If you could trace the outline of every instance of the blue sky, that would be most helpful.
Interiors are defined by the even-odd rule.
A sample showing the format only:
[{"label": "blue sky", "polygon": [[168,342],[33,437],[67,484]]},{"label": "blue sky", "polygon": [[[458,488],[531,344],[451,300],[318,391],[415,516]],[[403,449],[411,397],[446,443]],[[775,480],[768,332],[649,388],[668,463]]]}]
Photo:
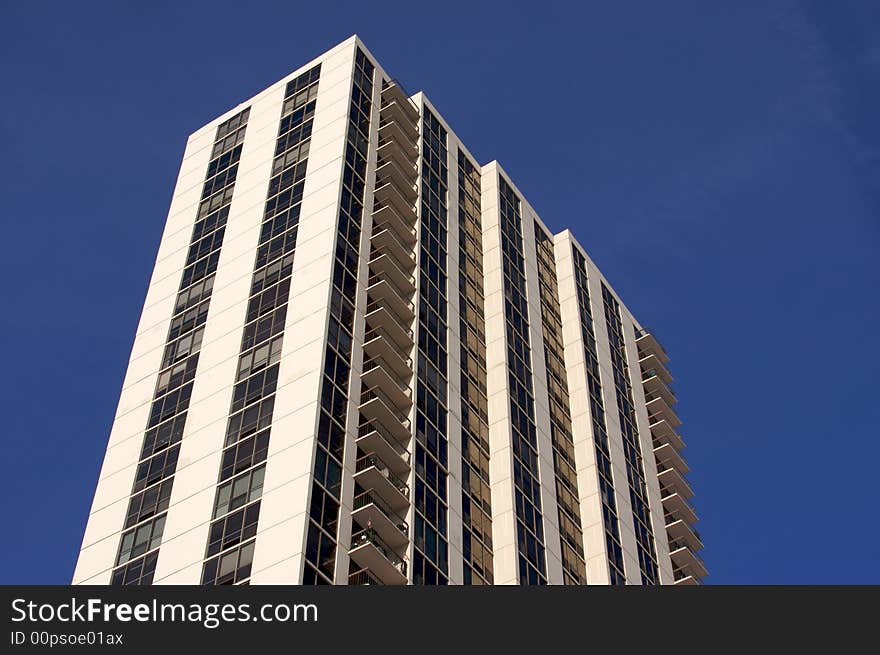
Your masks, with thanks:
[{"label": "blue sky", "polygon": [[7,373],[0,378],[4,539],[0,540],[0,583],[67,583],[71,576],[186,135],[354,32],[359,34],[386,69],[412,91],[423,89],[481,162],[498,159],[551,228],[571,227],[636,316],[653,329],[670,353],[712,583],[879,583],[876,462],[880,457],[874,384],[878,364],[880,209],[880,4],[869,2],[545,2],[519,7],[511,3],[274,3],[251,2],[11,3],[0,26],[0,119],[3,255],[0,259],[0,336]]}]

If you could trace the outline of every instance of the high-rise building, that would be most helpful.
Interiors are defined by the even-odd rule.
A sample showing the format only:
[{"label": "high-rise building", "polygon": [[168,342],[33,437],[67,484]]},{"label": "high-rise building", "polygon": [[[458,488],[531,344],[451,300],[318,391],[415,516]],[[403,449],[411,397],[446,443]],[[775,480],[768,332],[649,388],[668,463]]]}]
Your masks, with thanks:
[{"label": "high-rise building", "polygon": [[628,310],[568,230],[552,235],[498,163],[479,165],[423,94],[407,95],[355,36],[195,132],[189,138],[129,362],[73,581],[78,584],[693,584],[705,576],[692,506],[665,350]]}]

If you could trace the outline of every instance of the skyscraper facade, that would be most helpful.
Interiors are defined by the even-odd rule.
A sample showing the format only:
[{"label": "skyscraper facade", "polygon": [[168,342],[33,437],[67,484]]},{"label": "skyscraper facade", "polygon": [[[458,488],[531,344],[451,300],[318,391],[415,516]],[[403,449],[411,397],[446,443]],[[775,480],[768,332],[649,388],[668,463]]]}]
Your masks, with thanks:
[{"label": "skyscraper facade", "polygon": [[355,36],[190,135],[129,362],[73,581],[77,584],[696,584],[705,576],[679,428],[666,353],[655,337],[636,320],[569,231],[552,234],[498,163],[479,165],[422,92],[410,97]]}]

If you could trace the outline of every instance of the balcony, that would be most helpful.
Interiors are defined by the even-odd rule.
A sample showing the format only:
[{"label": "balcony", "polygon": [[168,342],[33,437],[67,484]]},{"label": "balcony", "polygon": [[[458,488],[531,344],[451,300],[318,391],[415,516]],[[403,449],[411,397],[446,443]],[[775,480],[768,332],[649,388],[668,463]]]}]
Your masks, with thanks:
[{"label": "balcony", "polygon": [[378,139],[377,157],[383,160],[393,160],[398,164],[402,171],[407,172],[412,168],[413,172],[409,179],[410,184],[417,183],[417,171],[416,166],[419,154],[418,146],[416,141],[403,141],[396,139],[387,137],[383,138]]},{"label": "balcony", "polygon": [[368,303],[365,318],[367,325],[367,332],[371,333],[375,330],[381,330],[383,338],[389,339],[402,353],[410,353],[413,347],[413,332],[402,323],[401,319],[396,316],[386,301],[379,300]]},{"label": "balcony", "polygon": [[415,280],[413,276],[405,273],[389,254],[381,253],[369,260],[370,276],[379,275],[386,278],[391,281],[396,289],[399,290],[404,298],[411,297],[415,291]]},{"label": "balcony", "polygon": [[659,375],[655,374],[643,379],[643,384],[646,394],[657,397],[661,397],[670,407],[677,403],[677,399],[674,392],[670,389],[667,383],[663,381]]},{"label": "balcony", "polygon": [[685,443],[679,434],[669,424],[666,420],[661,417],[649,417],[650,428],[655,447],[661,443],[668,443],[678,450],[684,449]]},{"label": "balcony", "polygon": [[386,140],[379,143],[377,151],[377,157],[381,160],[394,160],[403,171],[412,171],[410,182],[414,182],[417,178],[417,173],[416,164],[418,156],[418,152],[417,148],[410,146],[404,146],[397,142],[390,140]]},{"label": "balcony", "polygon": [[681,420],[670,406],[660,396],[656,397],[646,394],[646,407],[649,417],[649,423],[652,424],[659,420],[665,420],[674,428],[678,428],[681,424]]},{"label": "balcony", "polygon": [[410,247],[401,242],[392,229],[385,228],[378,231],[374,231],[371,237],[371,246],[374,252],[379,251],[387,254],[392,257],[401,269],[411,273],[414,269],[416,264],[415,255]]},{"label": "balcony", "polygon": [[653,449],[657,463],[664,464],[674,467],[680,474],[685,475],[689,470],[688,465],[676,449],[670,443],[666,443]]},{"label": "balcony", "polygon": [[661,499],[665,514],[669,514],[678,519],[682,519],[688,523],[693,524],[698,521],[698,517],[693,508],[681,494],[677,493],[664,494]]},{"label": "balcony", "polygon": [[397,410],[380,389],[372,388],[363,392],[359,410],[364,421],[380,425],[390,437],[401,443],[408,443],[411,436],[410,431],[410,421],[408,417]]},{"label": "balcony", "polygon": [[401,325],[403,330],[403,324],[408,325],[414,320],[415,312],[413,303],[407,300],[407,296],[388,279],[378,274],[371,274],[368,280],[368,293],[369,301],[367,309],[367,313],[371,312],[376,304],[380,304],[388,310]]},{"label": "balcony", "polygon": [[688,573],[674,569],[673,573],[675,582],[673,583],[677,585],[687,586],[700,585],[700,581],[693,576]]},{"label": "balcony", "polygon": [[402,147],[415,146],[419,137],[418,128],[407,121],[402,121],[389,118],[380,120],[378,135],[380,142],[384,142],[391,141],[399,143]]},{"label": "balcony", "polygon": [[366,358],[383,360],[384,362],[399,380],[408,381],[413,374],[412,359],[401,353],[382,328],[375,328],[366,333],[364,337],[364,352]]},{"label": "balcony", "polygon": [[678,493],[685,499],[689,499],[693,497],[694,493],[690,486],[682,475],[675,469],[671,467],[665,467],[661,464],[658,464],[658,479],[661,485],[671,493]]},{"label": "balcony", "polygon": [[642,373],[643,380],[651,376],[647,375],[652,372],[667,384],[672,384],[674,378],[660,359],[654,354],[650,354],[642,356],[640,352],[640,358],[639,362]]},{"label": "balcony", "polygon": [[370,489],[355,496],[353,501],[352,520],[366,530],[372,529],[381,540],[393,550],[399,550],[408,543],[409,535],[408,527],[405,521],[395,514],[374,489]]},{"label": "balcony", "polygon": [[402,445],[392,438],[386,437],[381,426],[371,423],[364,423],[359,426],[358,435],[355,443],[362,452],[373,453],[381,459],[392,473],[399,477],[406,477],[410,470],[410,452]]},{"label": "balcony", "polygon": [[407,569],[406,564],[389,546],[382,541],[375,530],[367,529],[353,535],[349,555],[356,564],[370,571],[372,575],[386,585],[405,585],[407,581],[406,573]]},{"label": "balcony", "polygon": [[655,354],[660,360],[663,365],[670,360],[665,350],[653,335],[644,330],[636,335],[636,344],[640,353],[651,354]]},{"label": "balcony", "polygon": [[411,101],[394,98],[387,101],[383,98],[380,110],[380,114],[383,121],[388,120],[392,120],[403,125],[405,124],[413,127],[418,139],[418,122],[419,116],[418,111]]},{"label": "balcony", "polygon": [[385,206],[389,206],[402,217],[413,216],[414,218],[416,212],[414,203],[410,203],[395,185],[388,182],[375,188],[375,201],[380,204],[380,208]]},{"label": "balcony", "polygon": [[354,479],[363,489],[372,489],[391,512],[396,513],[406,509],[409,505],[409,490],[407,482],[391,471],[390,466],[375,453],[370,453],[359,458],[356,463]]},{"label": "balcony", "polygon": [[419,125],[420,113],[418,108],[413,101],[408,98],[400,85],[394,84],[383,88],[380,103],[380,129],[384,124],[393,122],[398,123],[412,141],[418,140],[419,134]]},{"label": "balcony", "polygon": [[381,93],[381,104],[383,112],[387,106],[393,102],[399,104],[401,110],[411,122],[416,123],[420,116],[418,107],[415,104],[408,96],[400,84],[395,81],[392,81],[383,86]]},{"label": "balcony", "polygon": [[375,207],[373,214],[374,231],[377,232],[384,229],[391,229],[400,240],[409,246],[413,246],[417,241],[417,233],[414,225],[416,220],[414,209],[399,215],[391,205],[379,205]]},{"label": "balcony", "polygon": [[681,519],[677,519],[666,525],[667,534],[671,542],[673,541],[677,543],[686,545],[694,551],[700,550],[703,546],[698,534],[690,525]]},{"label": "balcony", "polygon": [[416,185],[416,171],[410,164],[402,168],[397,164],[394,158],[378,159],[376,174],[376,185],[380,186],[386,182],[394,184],[407,200],[414,204],[418,196],[418,188]]},{"label": "balcony", "polygon": [[368,388],[381,389],[385,396],[385,400],[391,404],[394,408],[407,414],[412,404],[412,399],[410,390],[408,386],[402,386],[389,371],[389,367],[384,366],[382,360],[368,360],[364,362],[361,378],[362,385]]},{"label": "balcony", "polygon": [[683,542],[671,541],[669,544],[670,556],[675,569],[699,579],[704,577],[709,574],[704,563],[700,557]]},{"label": "balcony", "polygon": [[[401,316],[409,316],[408,320],[412,320],[414,308],[412,302],[412,298],[415,293],[415,279],[412,275],[408,275],[401,270],[388,255],[382,254],[373,258],[370,262],[370,275],[367,279],[367,289],[369,290],[372,286],[387,282],[389,287],[389,292],[393,292],[395,302],[401,306],[403,310]],[[380,298],[372,293],[371,297]]]}]

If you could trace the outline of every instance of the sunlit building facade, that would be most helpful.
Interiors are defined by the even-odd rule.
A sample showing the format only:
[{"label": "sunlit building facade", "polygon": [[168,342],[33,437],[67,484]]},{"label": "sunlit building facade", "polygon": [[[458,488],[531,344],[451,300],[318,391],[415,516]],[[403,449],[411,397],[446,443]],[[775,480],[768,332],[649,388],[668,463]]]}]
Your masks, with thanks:
[{"label": "sunlit building facade", "polygon": [[423,94],[408,95],[354,36],[195,132],[189,137],[134,344],[73,580],[77,584],[694,584],[705,576],[676,413],[667,354],[653,335],[636,320],[569,231],[552,234],[498,163],[479,164]]}]

